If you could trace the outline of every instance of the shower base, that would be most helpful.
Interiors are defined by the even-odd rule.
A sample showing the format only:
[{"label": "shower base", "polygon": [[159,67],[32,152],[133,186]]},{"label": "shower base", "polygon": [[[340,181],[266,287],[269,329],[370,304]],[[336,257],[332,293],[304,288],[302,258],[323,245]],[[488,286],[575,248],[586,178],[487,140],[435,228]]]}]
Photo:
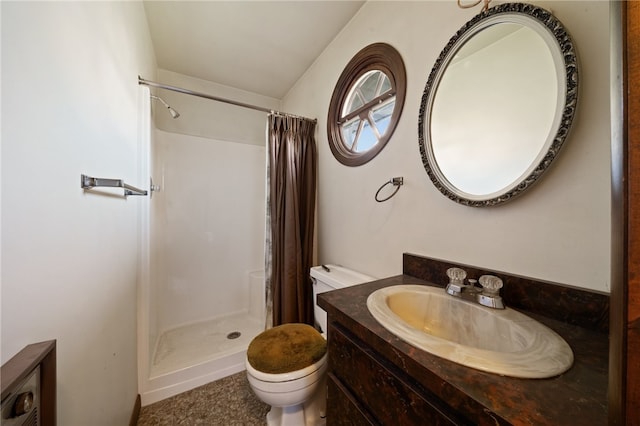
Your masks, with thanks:
[{"label": "shower base", "polygon": [[147,405],[241,371],[245,368],[244,364],[247,348],[251,340],[264,330],[264,322],[244,312],[183,326],[164,332],[158,339],[150,370],[148,391],[142,394],[142,405]]}]

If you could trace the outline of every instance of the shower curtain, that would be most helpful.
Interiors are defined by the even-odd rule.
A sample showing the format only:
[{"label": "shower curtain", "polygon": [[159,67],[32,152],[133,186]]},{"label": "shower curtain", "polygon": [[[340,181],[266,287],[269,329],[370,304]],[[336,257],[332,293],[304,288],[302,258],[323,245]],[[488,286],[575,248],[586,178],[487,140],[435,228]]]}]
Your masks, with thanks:
[{"label": "shower curtain", "polygon": [[309,274],[312,260],[316,188],[316,145],[314,135],[316,122],[308,119],[274,114],[268,116],[267,139],[267,203],[265,271],[267,308],[266,328],[287,323],[299,323],[314,324],[312,283]]}]

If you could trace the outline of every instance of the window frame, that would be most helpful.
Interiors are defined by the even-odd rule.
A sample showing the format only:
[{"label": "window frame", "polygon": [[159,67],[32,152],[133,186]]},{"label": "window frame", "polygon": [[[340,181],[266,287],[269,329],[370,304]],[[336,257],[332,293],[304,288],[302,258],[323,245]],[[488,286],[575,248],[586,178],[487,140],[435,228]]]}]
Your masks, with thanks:
[{"label": "window frame", "polygon": [[[352,58],[343,71],[336,85],[330,101],[327,124],[327,133],[330,148],[335,158],[341,163],[347,166],[359,166],[368,162],[378,155],[389,141],[397,125],[402,112],[406,95],[406,73],[404,63],[398,51],[390,45],[385,43],[374,43],[362,49]],[[358,116],[363,120],[365,114],[369,115],[373,108],[395,95],[395,105],[386,131],[374,146],[364,152],[355,152],[348,148],[344,140],[342,130],[342,124]],[[342,118],[342,112],[352,90],[361,77],[371,71],[382,71],[390,81],[391,89]]]}]

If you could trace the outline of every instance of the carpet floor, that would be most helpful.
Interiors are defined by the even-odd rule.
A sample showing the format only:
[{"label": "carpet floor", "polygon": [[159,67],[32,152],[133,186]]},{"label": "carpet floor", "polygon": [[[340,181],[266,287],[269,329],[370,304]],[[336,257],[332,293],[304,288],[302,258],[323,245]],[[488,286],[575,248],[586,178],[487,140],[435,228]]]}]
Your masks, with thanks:
[{"label": "carpet floor", "polygon": [[246,376],[246,372],[242,371],[233,375],[213,382],[142,408],[138,420],[138,426],[189,426],[194,425],[219,426],[266,426],[266,415],[270,407],[259,400],[250,389]]}]

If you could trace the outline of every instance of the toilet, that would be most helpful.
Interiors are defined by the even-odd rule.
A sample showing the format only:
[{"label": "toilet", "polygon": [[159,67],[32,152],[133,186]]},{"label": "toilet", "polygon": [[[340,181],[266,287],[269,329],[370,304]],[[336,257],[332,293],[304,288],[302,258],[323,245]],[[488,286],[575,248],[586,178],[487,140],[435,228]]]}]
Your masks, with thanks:
[{"label": "toilet", "polygon": [[250,343],[245,364],[249,383],[254,394],[271,408],[266,418],[268,426],[325,426],[327,356],[326,345],[327,316],[325,311],[317,305],[317,294],[374,280],[373,277],[335,265],[323,265],[311,268],[310,274],[313,282],[314,314],[317,330],[305,324],[286,324],[267,330],[254,338]]}]

